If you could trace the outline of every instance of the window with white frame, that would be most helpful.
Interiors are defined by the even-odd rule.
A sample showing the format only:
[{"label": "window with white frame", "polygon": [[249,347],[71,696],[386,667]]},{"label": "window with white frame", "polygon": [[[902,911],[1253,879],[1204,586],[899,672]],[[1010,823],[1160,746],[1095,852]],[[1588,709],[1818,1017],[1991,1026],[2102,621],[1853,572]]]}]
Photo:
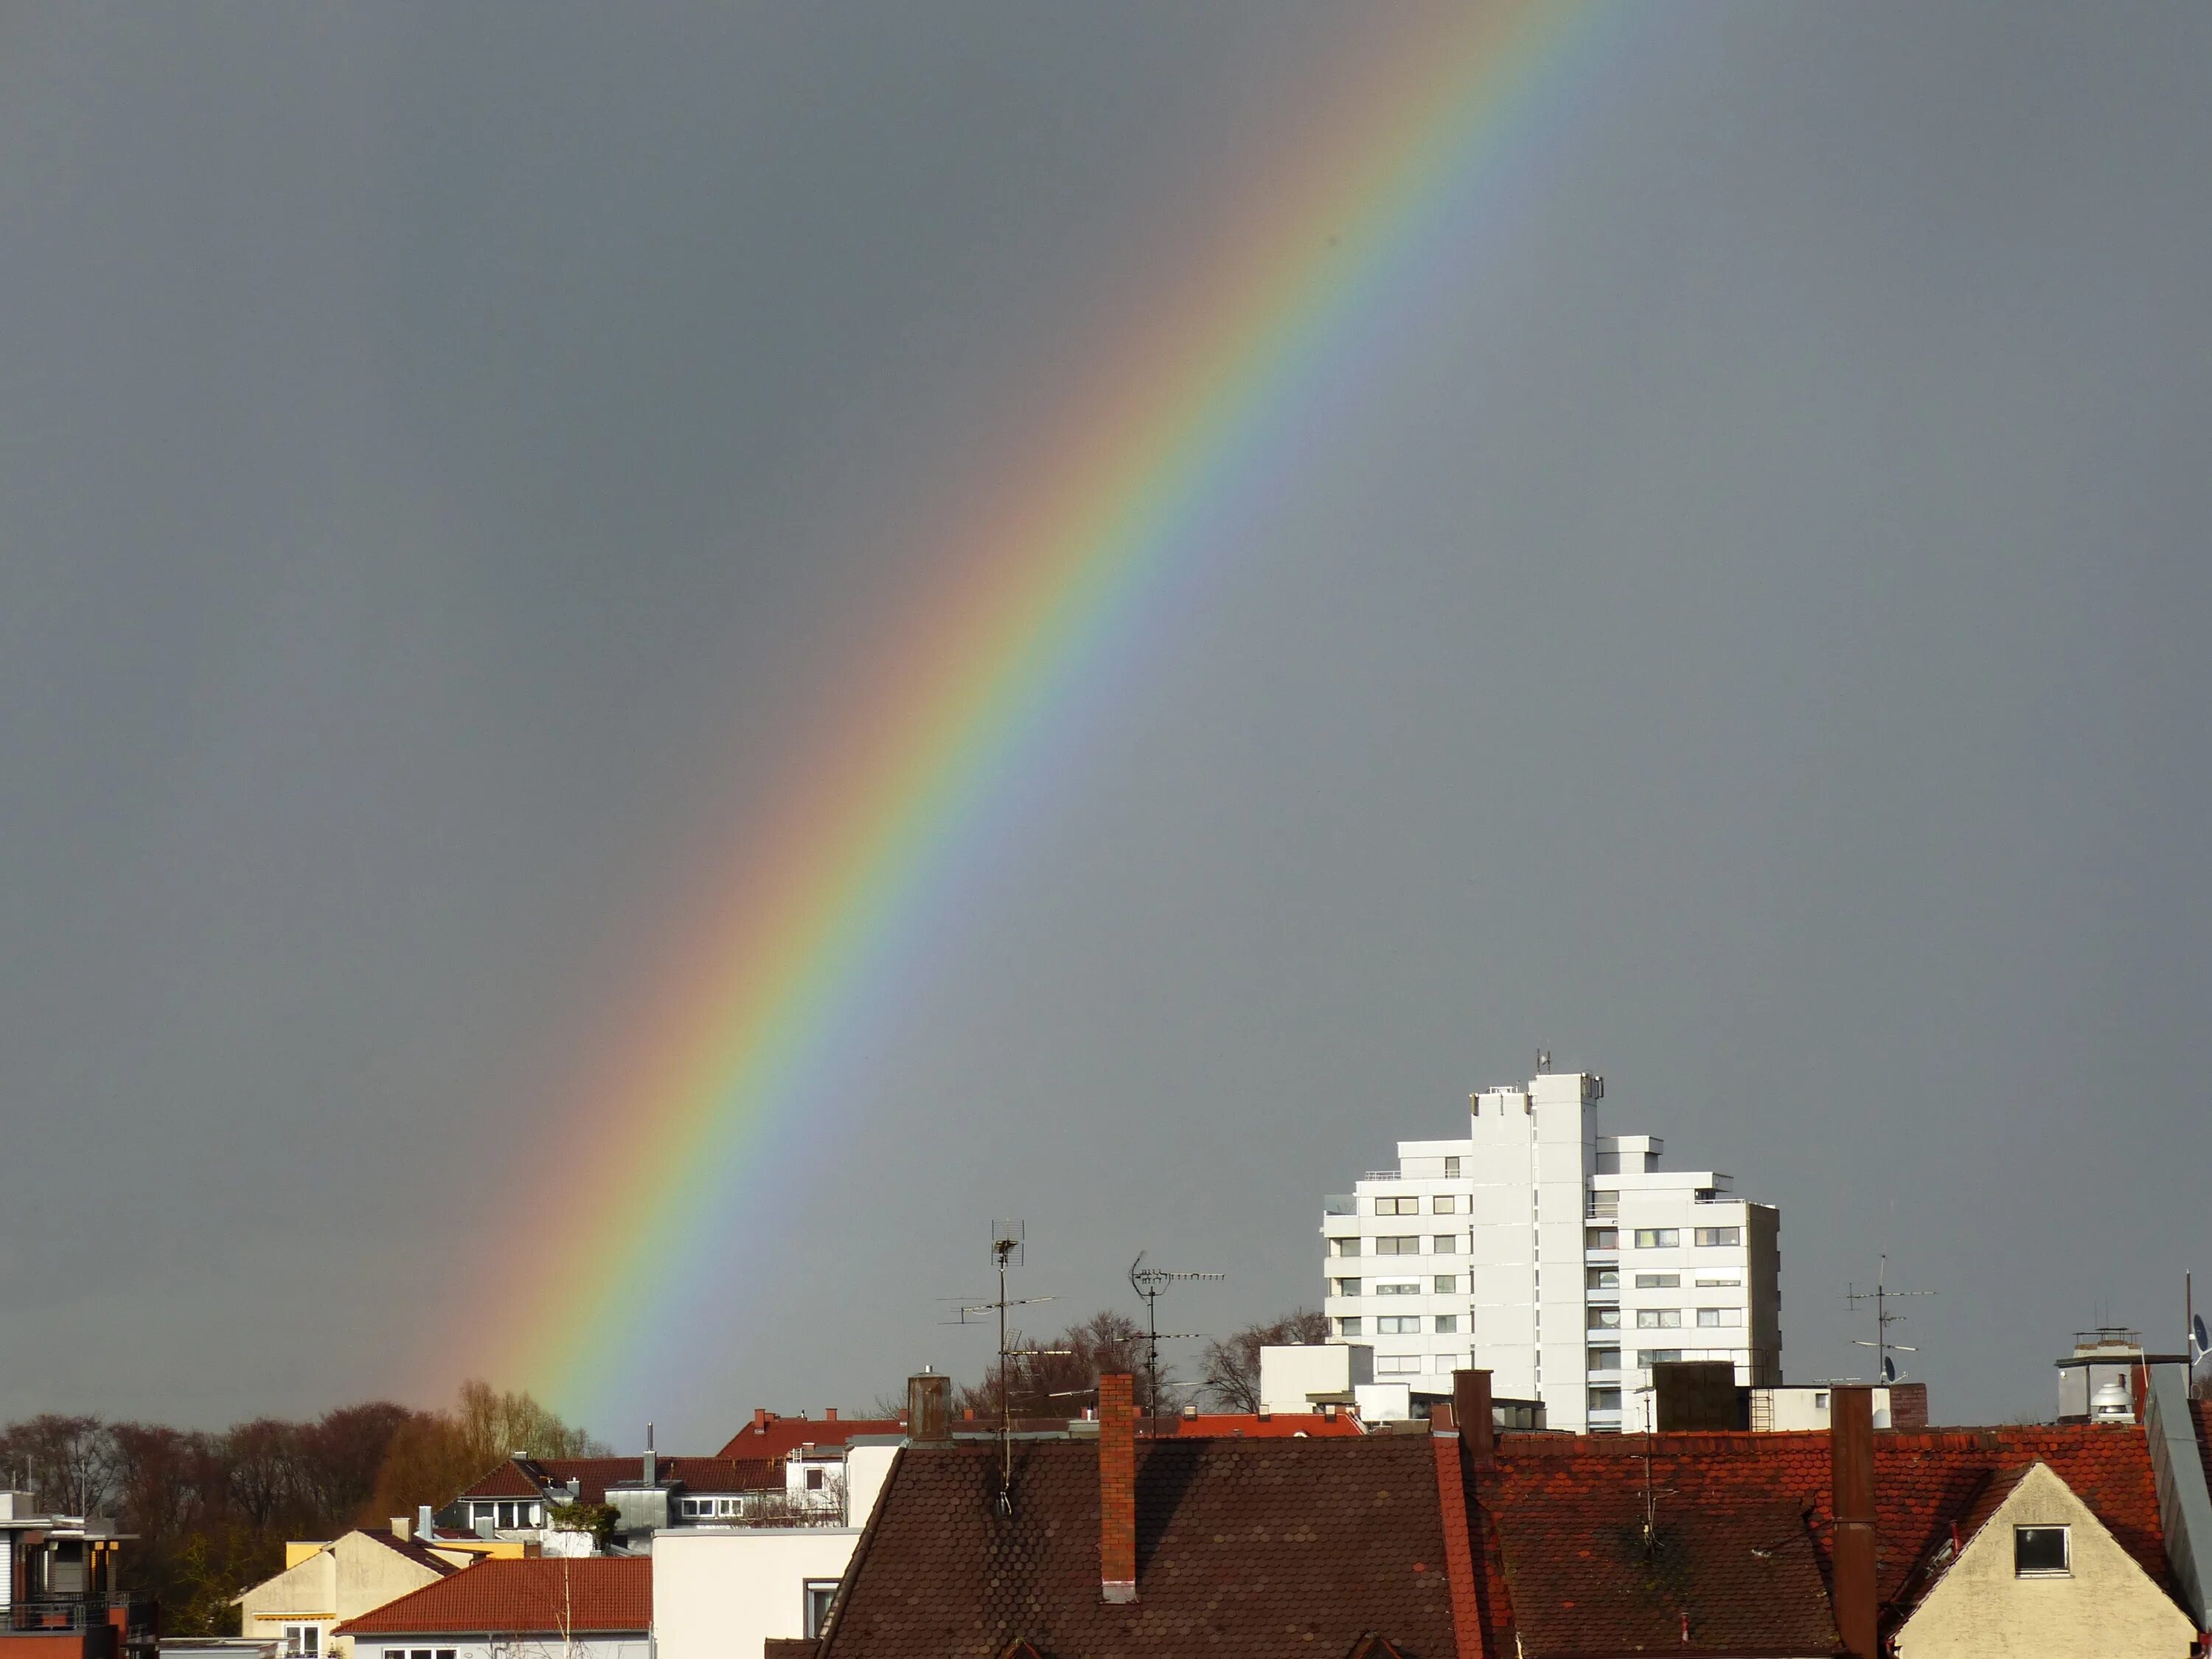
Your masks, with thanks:
[{"label": "window with white frame", "polygon": [[1586,1289],[1618,1291],[1620,1285],[1620,1276],[1617,1267],[1590,1267],[1586,1269]]},{"label": "window with white frame", "polygon": [[1694,1279],[1694,1286],[1698,1288],[1741,1288],[1741,1279],[1734,1277],[1700,1277]]},{"label": "window with white frame", "polygon": [[1457,1279],[1455,1275],[1436,1275],[1433,1279],[1434,1293],[1447,1295],[1456,1293]]},{"label": "window with white frame", "polygon": [[1637,1289],[1668,1288],[1679,1288],[1681,1276],[1678,1273],[1644,1273],[1635,1274],[1634,1283]]},{"label": "window with white frame", "polygon": [[1377,1197],[1374,1203],[1374,1212],[1378,1215],[1418,1214],[1421,1209],[1418,1197]]},{"label": "window with white frame", "polygon": [[1739,1246],[1741,1242],[1741,1229],[1736,1226],[1699,1228],[1694,1230],[1694,1243],[1699,1247],[1717,1247]]},{"label": "window with white frame", "polygon": [[1377,1255],[1412,1255],[1419,1253],[1419,1239],[1418,1236],[1381,1236],[1375,1240]]},{"label": "window with white frame", "polygon": [[1458,1236],[1452,1234],[1435,1236],[1432,1240],[1432,1251],[1436,1254],[1453,1254],[1457,1252],[1459,1243]]},{"label": "window with white frame", "polygon": [[1362,1316],[1339,1316],[1336,1322],[1337,1334],[1341,1337],[1358,1337],[1362,1335]]},{"label": "window with white frame", "polygon": [[1446,1214],[1455,1213],[1457,1209],[1456,1194],[1434,1194],[1431,1203],[1432,1212]]},{"label": "window with white frame", "polygon": [[818,1638],[823,1634],[838,1582],[834,1579],[811,1579],[804,1582],[804,1635],[809,1638]]},{"label": "window with white frame", "polygon": [[1587,1395],[1589,1409],[1597,1412],[1620,1412],[1622,1403],[1622,1390],[1618,1388],[1590,1388]]},{"label": "window with white frame", "polygon": [[1419,1373],[1420,1370],[1420,1357],[1417,1355],[1386,1355],[1376,1357],[1375,1363],[1376,1372],[1379,1376],[1401,1376]]},{"label": "window with white frame", "polygon": [[1377,1282],[1375,1293],[1378,1296],[1408,1296],[1420,1293],[1420,1285],[1418,1280],[1407,1281],[1388,1281]]},{"label": "window with white frame", "polygon": [[1637,1312],[1636,1325],[1638,1329],[1665,1328],[1678,1328],[1681,1324],[1681,1314],[1679,1309],[1638,1309]]},{"label": "window with white frame", "polygon": [[1620,1368],[1621,1350],[1617,1347],[1594,1347],[1588,1349],[1587,1362],[1589,1370],[1598,1372],[1616,1371]]},{"label": "window with white frame", "polygon": [[1609,1330],[1621,1328],[1621,1316],[1619,1308],[1594,1308],[1588,1310],[1588,1328]]},{"label": "window with white frame", "polygon": [[1436,1334],[1456,1334],[1457,1329],[1456,1315],[1448,1314],[1434,1316],[1434,1330]]},{"label": "window with white frame", "polygon": [[318,1659],[321,1652],[321,1627],[314,1624],[288,1624],[283,1627],[285,1652],[289,1659]]},{"label": "window with white frame", "polygon": [[1683,1352],[1680,1348],[1668,1349],[1644,1350],[1639,1356],[1642,1366],[1647,1370],[1658,1364],[1668,1364],[1679,1362],[1683,1358]]},{"label": "window with white frame", "polygon": [[1443,1160],[1443,1168],[1444,1177],[1448,1179],[1458,1179],[1461,1176],[1461,1158],[1455,1155],[1447,1155]]},{"label": "window with white frame", "polygon": [[1407,1315],[1404,1316],[1380,1316],[1375,1321],[1375,1328],[1377,1334],[1407,1334],[1418,1333],[1420,1328],[1419,1316]]},{"label": "window with white frame", "polygon": [[1634,1246],[1638,1249],[1668,1248],[1678,1247],[1680,1241],[1679,1230],[1674,1228],[1646,1228],[1634,1230]]},{"label": "window with white frame", "polygon": [[1361,1255],[1361,1240],[1357,1237],[1331,1237],[1328,1241],[1330,1255],[1340,1257],[1356,1257]]},{"label": "window with white frame", "polygon": [[1619,1247],[1619,1232],[1616,1227],[1594,1227],[1585,1229],[1585,1246],[1587,1249],[1604,1251],[1617,1250]]},{"label": "window with white frame", "polygon": [[1742,1324],[1742,1309],[1732,1307],[1721,1308],[1701,1308],[1697,1310],[1697,1323],[1699,1328],[1710,1328],[1739,1327]]},{"label": "window with white frame", "polygon": [[1340,1297],[1358,1297],[1361,1293],[1362,1280],[1355,1278],[1340,1278],[1333,1280],[1333,1294]]}]

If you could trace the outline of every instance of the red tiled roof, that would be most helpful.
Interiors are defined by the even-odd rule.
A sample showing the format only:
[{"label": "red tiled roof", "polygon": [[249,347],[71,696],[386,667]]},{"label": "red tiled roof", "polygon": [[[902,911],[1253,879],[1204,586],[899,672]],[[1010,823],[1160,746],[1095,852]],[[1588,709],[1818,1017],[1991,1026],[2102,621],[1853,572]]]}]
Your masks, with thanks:
[{"label": "red tiled roof", "polygon": [[718,1454],[724,1459],[770,1459],[786,1457],[803,1444],[842,1445],[854,1437],[903,1435],[906,1425],[899,1419],[815,1419],[804,1416],[786,1418],[768,1412],[741,1428]]},{"label": "red tiled roof", "polygon": [[1177,1436],[1187,1437],[1242,1437],[1255,1438],[1309,1437],[1355,1437],[1365,1432],[1358,1420],[1346,1412],[1332,1415],[1315,1413],[1258,1414],[1234,1413],[1187,1415],[1176,1419]]},{"label": "red tiled roof", "polygon": [[648,1632],[652,1624],[652,1561],[647,1557],[543,1558],[484,1560],[337,1626],[337,1634],[559,1634],[564,1627],[574,1632]]},{"label": "red tiled roof", "polygon": [[1424,1659],[1477,1659],[1458,1645],[1436,1460],[1426,1436],[1380,1435],[1346,1438],[1177,1438],[1139,1442],[1136,1456],[1137,1601],[1109,1604],[1100,1598],[1098,1443],[1088,1439],[1015,1441],[1011,1520],[994,1512],[999,1448],[971,1443],[902,1449],[847,1576],[821,1659],[995,1659],[1016,1641],[1079,1659],[1270,1659],[1289,1651],[1342,1656],[1371,1632]]},{"label": "red tiled roof", "polygon": [[[573,1478],[580,1484],[577,1502],[602,1504],[608,1486],[635,1483],[642,1478],[641,1460],[636,1457],[508,1459],[460,1494],[460,1500],[544,1497],[566,1502],[565,1484]],[[666,1455],[657,1460],[657,1474],[662,1481],[679,1483],[692,1492],[726,1493],[781,1488],[785,1483],[781,1467],[773,1460]]]}]

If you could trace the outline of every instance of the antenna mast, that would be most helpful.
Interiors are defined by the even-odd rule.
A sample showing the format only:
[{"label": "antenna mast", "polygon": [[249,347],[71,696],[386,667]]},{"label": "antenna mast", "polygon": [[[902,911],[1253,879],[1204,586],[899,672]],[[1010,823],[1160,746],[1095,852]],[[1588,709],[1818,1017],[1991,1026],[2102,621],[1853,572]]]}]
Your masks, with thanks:
[{"label": "antenna mast", "polygon": [[[1141,1251],[1128,1273],[1131,1285],[1147,1306],[1147,1344],[1148,1411],[1156,1429],[1159,1411],[1158,1346],[1163,1334],[1158,1330],[1157,1304],[1159,1295],[1170,1285],[1178,1281],[1222,1281],[1227,1275],[1221,1272],[1172,1270],[1143,1267],[1145,1253]],[[1199,1334],[1171,1332],[1165,1334],[1171,1340]]]},{"label": "antenna mast", "polygon": [[1888,1355],[1893,1352],[1917,1353],[1917,1347],[1888,1340],[1888,1327],[1905,1319],[1905,1315],[1887,1310],[1888,1300],[1908,1297],[1932,1297],[1936,1292],[1927,1291],[1886,1291],[1887,1253],[1879,1255],[1877,1285],[1872,1292],[1857,1292],[1854,1285],[1847,1285],[1847,1303],[1854,1306],[1869,1301],[1875,1304],[1878,1338],[1872,1342],[1856,1339],[1853,1345],[1876,1349],[1878,1354],[1877,1384],[1886,1386],[1897,1379]]},{"label": "antenna mast", "polygon": [[1012,1360],[1042,1355],[1064,1355],[1069,1349],[1010,1348],[1008,1345],[1007,1309],[1054,1300],[1053,1296],[1013,1298],[1007,1296],[1007,1270],[1010,1261],[1018,1265],[1025,1260],[1025,1224],[1021,1218],[1000,1218],[993,1221],[991,1254],[998,1276],[998,1294],[994,1300],[959,1304],[956,1323],[970,1325],[988,1314],[995,1314],[997,1332],[996,1387],[1000,1417],[1000,1468],[995,1504],[1001,1514],[1011,1515],[1011,1368]]}]

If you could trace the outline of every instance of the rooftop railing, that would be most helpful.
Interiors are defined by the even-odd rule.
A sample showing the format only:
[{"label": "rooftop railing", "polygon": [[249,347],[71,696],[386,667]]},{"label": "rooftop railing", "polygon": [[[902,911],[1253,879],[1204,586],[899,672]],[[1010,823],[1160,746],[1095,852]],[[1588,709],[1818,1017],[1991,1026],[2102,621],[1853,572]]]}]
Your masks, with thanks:
[{"label": "rooftop railing", "polygon": [[1323,1197],[1323,1212],[1325,1215],[1348,1215],[1357,1213],[1356,1194],[1329,1194]]}]

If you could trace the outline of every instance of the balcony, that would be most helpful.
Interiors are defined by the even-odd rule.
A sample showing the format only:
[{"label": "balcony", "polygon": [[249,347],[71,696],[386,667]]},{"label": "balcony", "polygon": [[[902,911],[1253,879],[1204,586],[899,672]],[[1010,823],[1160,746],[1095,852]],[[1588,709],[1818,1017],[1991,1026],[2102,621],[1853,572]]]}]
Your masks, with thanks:
[{"label": "balcony", "polygon": [[[118,1594],[88,1592],[74,1595],[54,1595],[12,1602],[0,1609],[5,1615],[4,1629],[12,1633],[68,1633],[115,1624],[128,1632],[149,1631],[154,1626],[154,1605],[150,1601]],[[112,1615],[119,1609],[124,1616],[119,1621]]]},{"label": "balcony", "polygon": [[1352,1215],[1357,1213],[1356,1194],[1332,1194],[1323,1196],[1323,1214],[1328,1216]]}]

